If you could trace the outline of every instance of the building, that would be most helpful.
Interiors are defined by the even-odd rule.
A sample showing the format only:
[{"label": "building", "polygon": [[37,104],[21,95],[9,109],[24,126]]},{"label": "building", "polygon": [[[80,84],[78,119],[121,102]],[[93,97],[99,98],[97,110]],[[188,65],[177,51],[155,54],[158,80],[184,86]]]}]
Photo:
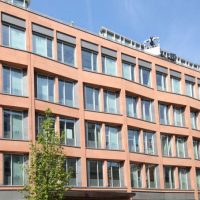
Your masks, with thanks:
[{"label": "building", "polygon": [[[57,132],[64,130],[65,134],[64,150],[67,156],[66,168],[72,166],[75,170],[70,184],[74,186],[72,190],[66,193],[68,199],[131,199],[169,200],[173,199],[196,200],[200,199],[199,193],[200,183],[200,118],[199,114],[200,106],[200,75],[199,66],[178,57],[168,57],[168,53],[163,52],[164,57],[152,55],[144,51],[144,46],[131,41],[131,47],[126,38],[109,36],[96,35],[26,9],[29,1],[11,0],[8,2],[0,1],[1,22],[0,29],[0,126],[0,199],[12,200],[22,199],[22,195],[15,190],[22,189],[25,179],[22,166],[27,162],[29,149],[29,140],[35,141],[36,135],[40,128],[40,123],[43,118],[44,111],[48,108],[52,109],[55,121],[55,128]],[[116,40],[124,40],[123,44]],[[102,34],[108,30],[102,29]]]}]

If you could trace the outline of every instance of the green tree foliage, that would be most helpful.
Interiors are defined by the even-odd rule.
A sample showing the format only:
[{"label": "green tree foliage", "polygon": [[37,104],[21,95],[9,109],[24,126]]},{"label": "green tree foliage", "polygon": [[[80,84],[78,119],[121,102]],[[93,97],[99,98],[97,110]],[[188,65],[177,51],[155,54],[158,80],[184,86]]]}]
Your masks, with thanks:
[{"label": "green tree foliage", "polygon": [[34,143],[31,144],[30,148],[29,165],[26,170],[28,178],[27,184],[24,188],[25,194],[25,198],[28,200],[62,200],[66,191],[70,188],[65,186],[68,185],[71,174],[69,171],[66,171],[65,164],[66,158],[63,151],[61,144],[61,139],[56,134],[54,128],[54,122],[50,116],[51,114],[50,108],[46,110],[44,120],[42,124],[42,128],[41,133],[38,134],[38,140]]}]

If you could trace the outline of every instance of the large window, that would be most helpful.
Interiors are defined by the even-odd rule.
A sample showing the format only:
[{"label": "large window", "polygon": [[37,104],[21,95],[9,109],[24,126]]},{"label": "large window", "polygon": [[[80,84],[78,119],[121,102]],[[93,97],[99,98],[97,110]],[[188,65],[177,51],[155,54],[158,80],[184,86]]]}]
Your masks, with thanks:
[{"label": "large window", "polygon": [[187,142],[186,144],[186,138],[182,137],[177,137],[176,140],[177,156],[180,157],[184,158],[187,157],[187,144],[186,146]]},{"label": "large window", "polygon": [[25,30],[21,28],[18,28],[14,26],[10,25],[6,25],[4,24],[2,28],[3,28],[2,32],[3,30],[2,37],[3,35],[2,41],[4,46],[6,46],[18,49],[25,50],[26,48],[26,47]]},{"label": "large window", "polygon": [[158,166],[149,164],[147,165],[146,166],[146,176],[147,176],[146,178],[147,188],[157,188],[157,179],[158,181],[157,172],[157,167]]},{"label": "large window", "polygon": [[84,93],[85,109],[89,110],[98,111],[99,111],[99,89],[90,87],[89,86],[85,86],[84,89],[84,91],[85,95]]},{"label": "large window", "polygon": [[70,180],[69,181],[69,185],[72,186],[78,186],[78,176],[77,178],[78,172],[78,159],[76,158],[67,158],[66,161],[66,170],[70,172],[71,174]]},{"label": "large window", "polygon": [[109,113],[113,113],[117,114],[118,112],[118,94],[114,92],[108,91],[104,91],[104,111]]},{"label": "large window", "polygon": [[166,75],[162,73],[157,72],[156,74],[157,88],[158,90],[165,91],[167,90],[166,83]]},{"label": "large window", "polygon": [[28,138],[28,131],[27,126],[28,128],[27,121],[27,113],[22,111],[18,111],[4,110],[3,113],[3,123],[4,121],[3,128],[3,137],[5,138],[17,140],[27,140]]},{"label": "large window", "polygon": [[75,66],[75,46],[73,45],[69,45],[71,44],[64,43],[60,41],[58,41],[57,46],[58,44],[57,51],[58,61],[66,64],[71,66]]},{"label": "large window", "polygon": [[200,187],[200,169],[198,167],[196,170],[196,179],[198,190]]},{"label": "large window", "polygon": [[140,188],[142,187],[142,183],[141,170],[141,165],[139,164],[134,164],[136,163],[130,165],[131,177],[131,187],[134,188]]},{"label": "large window", "polygon": [[76,106],[75,105],[75,83],[70,81],[65,81],[59,80],[59,103],[65,105],[72,107]]},{"label": "large window", "polygon": [[3,93],[11,94],[13,95],[22,96],[26,95],[25,86],[27,84],[25,78],[26,80],[26,72],[23,70],[14,68],[4,67],[3,68]]},{"label": "large window", "polygon": [[168,113],[169,109],[168,105],[160,104],[159,105],[159,114],[160,124],[163,124],[168,125],[169,123],[169,111]]},{"label": "large window", "polygon": [[104,56],[102,56],[102,61],[103,73],[114,76],[118,75],[117,74],[116,59],[110,57]]},{"label": "large window", "polygon": [[127,116],[131,117],[135,117],[136,119],[137,115],[137,99],[138,98],[134,97],[127,96],[126,99],[126,104]]},{"label": "large window", "polygon": [[101,129],[100,125],[95,123],[88,122],[86,123],[86,127],[87,143],[87,147],[94,148],[101,148]]},{"label": "large window", "polygon": [[194,158],[198,160],[200,159],[200,141],[196,139],[193,139],[193,146],[194,154]]},{"label": "large window", "polygon": [[175,181],[174,172],[174,168],[169,166],[165,166],[164,169],[164,174],[165,188],[170,189],[174,189],[175,187]]},{"label": "large window", "polygon": [[45,76],[41,75],[37,75],[37,98],[43,100],[47,101],[54,102],[54,78],[52,78]]},{"label": "large window", "polygon": [[189,189],[189,170],[186,168],[179,168],[179,187],[181,190],[185,190]]},{"label": "large window", "polygon": [[142,67],[140,67],[139,71],[140,69],[140,83],[143,85],[150,87],[151,85],[151,71],[149,69]]},{"label": "large window", "polygon": [[47,57],[51,58],[53,57],[52,54],[52,38],[46,37],[48,36],[40,35],[36,35],[34,32],[33,37],[33,53],[34,53]]},{"label": "large window", "polygon": [[103,161],[97,160],[88,160],[87,163],[88,179],[88,186],[93,187],[103,187]]},{"label": "large window", "polygon": [[184,109],[182,108],[174,107],[174,125],[176,126],[183,127],[185,125],[184,114]]},{"label": "large window", "polygon": [[161,139],[162,151],[163,156],[172,156],[172,148],[171,141],[172,137],[168,135],[161,135]]},{"label": "large window", "polygon": [[153,122],[154,121],[153,110],[153,102],[150,100],[142,100],[142,119],[144,120]]},{"label": "large window", "polygon": [[78,136],[77,135],[76,120],[74,119],[60,119],[60,130],[61,134],[63,137],[63,144],[69,146],[77,146],[77,137],[80,137]]},{"label": "large window", "polygon": [[25,167],[28,159],[28,157],[24,155],[4,154],[4,161],[3,165],[4,167],[3,171],[4,177],[4,185],[22,186],[23,185],[26,183]]},{"label": "large window", "polygon": [[198,124],[197,126],[198,118],[198,113],[196,112],[190,112],[191,125],[192,129],[198,129]]},{"label": "large window", "polygon": [[186,88],[186,95],[192,97],[194,97],[194,83],[187,81],[185,82]]},{"label": "large window", "polygon": [[121,169],[121,164],[119,162],[115,162],[109,161],[111,162],[107,162],[108,176],[108,187],[122,187],[122,183],[121,176],[122,176]]},{"label": "large window", "polygon": [[121,135],[120,131],[118,127],[106,126],[106,148],[108,149],[117,150],[121,149]]},{"label": "large window", "polygon": [[153,154],[151,155],[155,154],[155,133],[144,131],[144,152],[147,154]]},{"label": "large window", "polygon": [[174,93],[180,94],[181,92],[181,86],[180,79],[175,77],[171,76],[171,91]]},{"label": "large window", "polygon": [[82,49],[82,63],[83,69],[90,71],[97,71],[97,53],[89,50]]},{"label": "large window", "polygon": [[134,81],[134,65],[130,63],[124,62],[122,62],[123,74],[123,78],[127,79],[128,80]]},{"label": "large window", "polygon": [[140,151],[139,146],[139,131],[137,130],[129,129],[128,132],[128,137],[129,151],[132,152],[138,152]]}]

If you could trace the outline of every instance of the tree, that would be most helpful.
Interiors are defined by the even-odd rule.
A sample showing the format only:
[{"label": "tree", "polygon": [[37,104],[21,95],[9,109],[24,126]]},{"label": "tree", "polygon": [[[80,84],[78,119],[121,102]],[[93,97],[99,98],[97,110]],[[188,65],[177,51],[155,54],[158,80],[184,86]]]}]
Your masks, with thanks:
[{"label": "tree", "polygon": [[38,135],[38,139],[35,143],[31,143],[30,149],[29,164],[26,169],[27,173],[27,184],[24,188],[25,194],[25,198],[28,200],[63,200],[64,195],[65,191],[70,189],[65,187],[69,182],[70,177],[72,172],[66,171],[65,166],[66,158],[63,152],[63,147],[62,149],[61,142],[62,138],[59,138],[56,134],[54,128],[54,122],[51,116],[51,112],[48,108],[45,113],[45,117],[42,123],[41,131]]}]

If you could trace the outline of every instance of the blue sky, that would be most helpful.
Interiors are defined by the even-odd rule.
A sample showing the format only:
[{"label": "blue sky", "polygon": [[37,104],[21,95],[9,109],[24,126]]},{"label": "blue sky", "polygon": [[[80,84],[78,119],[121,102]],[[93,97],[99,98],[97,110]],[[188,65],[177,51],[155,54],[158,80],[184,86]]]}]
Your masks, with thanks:
[{"label": "blue sky", "polygon": [[200,0],[32,0],[31,5],[31,9],[48,15],[66,22],[74,21],[75,25],[95,33],[98,33],[100,29],[103,26],[129,38],[137,41],[142,42],[151,36],[160,36],[161,48],[175,53],[180,56],[193,62],[200,63],[200,38],[199,40],[200,32]]}]

